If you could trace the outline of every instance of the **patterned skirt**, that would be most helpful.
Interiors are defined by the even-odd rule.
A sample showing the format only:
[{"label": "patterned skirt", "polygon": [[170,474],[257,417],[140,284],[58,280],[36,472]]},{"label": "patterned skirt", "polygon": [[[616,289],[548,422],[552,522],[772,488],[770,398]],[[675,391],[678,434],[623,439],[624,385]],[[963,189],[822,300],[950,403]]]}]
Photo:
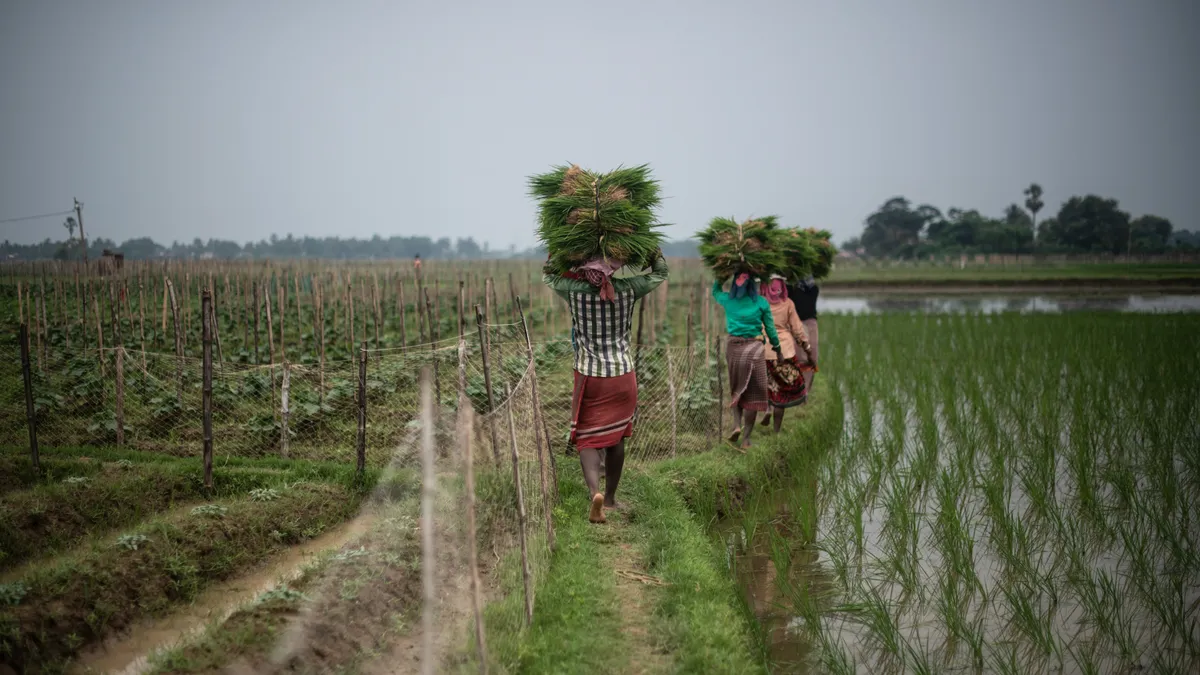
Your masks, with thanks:
[{"label": "patterned skirt", "polygon": [[778,408],[786,408],[805,403],[807,398],[807,380],[798,357],[793,356],[789,359],[780,359],[766,362],[769,379],[769,399],[772,406]]},{"label": "patterned skirt", "polygon": [[727,340],[727,358],[731,396],[730,407],[762,412],[768,410],[768,379],[764,355],[763,343],[757,339],[729,336]]}]

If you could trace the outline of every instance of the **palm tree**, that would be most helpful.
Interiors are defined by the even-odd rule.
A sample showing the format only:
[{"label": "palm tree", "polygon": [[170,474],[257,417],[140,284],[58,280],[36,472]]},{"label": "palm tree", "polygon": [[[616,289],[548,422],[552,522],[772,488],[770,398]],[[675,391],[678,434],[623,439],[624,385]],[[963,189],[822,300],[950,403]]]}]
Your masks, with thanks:
[{"label": "palm tree", "polygon": [[1034,244],[1036,248],[1037,228],[1037,214],[1045,204],[1041,198],[1043,191],[1040,185],[1036,183],[1032,183],[1024,192],[1026,196],[1025,205],[1032,216],[1032,223],[1034,234]]}]

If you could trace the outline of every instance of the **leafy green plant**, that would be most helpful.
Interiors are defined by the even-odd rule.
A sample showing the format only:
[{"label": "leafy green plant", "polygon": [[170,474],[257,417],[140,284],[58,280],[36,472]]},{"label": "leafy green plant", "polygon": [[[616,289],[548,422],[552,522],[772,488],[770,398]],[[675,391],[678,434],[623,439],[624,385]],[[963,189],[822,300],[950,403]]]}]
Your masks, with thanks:
[{"label": "leafy green plant", "polygon": [[212,518],[221,518],[227,513],[228,509],[224,506],[216,504],[207,504],[194,507],[191,511],[192,515],[196,516]]},{"label": "leafy green plant", "polygon": [[260,502],[273,501],[279,498],[281,495],[279,491],[273,488],[254,488],[249,493],[251,500]]},{"label": "leafy green plant", "polygon": [[5,583],[0,583],[0,605],[7,606],[14,606],[19,604],[28,592],[28,586],[24,583],[20,581]]},{"label": "leafy green plant", "polygon": [[115,543],[116,546],[123,549],[133,551],[137,550],[142,546],[149,542],[149,538],[142,534],[125,534],[118,537]]}]

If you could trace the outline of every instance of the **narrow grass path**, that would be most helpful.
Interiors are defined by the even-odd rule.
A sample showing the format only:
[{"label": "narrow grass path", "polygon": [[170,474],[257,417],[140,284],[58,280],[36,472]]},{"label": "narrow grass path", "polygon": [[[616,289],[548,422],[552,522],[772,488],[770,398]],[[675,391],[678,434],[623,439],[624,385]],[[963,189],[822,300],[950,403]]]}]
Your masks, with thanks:
[{"label": "narrow grass path", "polygon": [[720,553],[670,484],[641,467],[628,467],[620,492],[625,509],[609,512],[607,524],[595,525],[587,521],[588,495],[570,466],[565,468],[559,505],[555,510],[558,544],[545,579],[538,587],[534,623],[527,633],[501,629],[489,645],[504,672],[539,673],[628,673],[650,675],[665,673],[764,673],[761,657],[753,652],[753,634],[731,578],[721,569]]}]

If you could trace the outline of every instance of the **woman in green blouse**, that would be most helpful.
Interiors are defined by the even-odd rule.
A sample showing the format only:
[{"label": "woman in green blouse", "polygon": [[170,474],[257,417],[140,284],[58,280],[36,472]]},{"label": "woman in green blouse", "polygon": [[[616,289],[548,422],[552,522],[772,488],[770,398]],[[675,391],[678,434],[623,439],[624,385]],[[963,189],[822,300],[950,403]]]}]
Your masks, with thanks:
[{"label": "woman in green blouse", "polygon": [[729,440],[734,443],[741,439],[741,448],[749,448],[758,412],[766,412],[768,408],[768,380],[761,334],[765,333],[773,349],[781,351],[769,302],[758,294],[755,280],[743,272],[734,277],[730,292],[723,291],[720,278],[713,283],[713,298],[724,308],[728,335],[726,355],[731,393],[730,407],[736,408],[741,427],[734,430]]}]

